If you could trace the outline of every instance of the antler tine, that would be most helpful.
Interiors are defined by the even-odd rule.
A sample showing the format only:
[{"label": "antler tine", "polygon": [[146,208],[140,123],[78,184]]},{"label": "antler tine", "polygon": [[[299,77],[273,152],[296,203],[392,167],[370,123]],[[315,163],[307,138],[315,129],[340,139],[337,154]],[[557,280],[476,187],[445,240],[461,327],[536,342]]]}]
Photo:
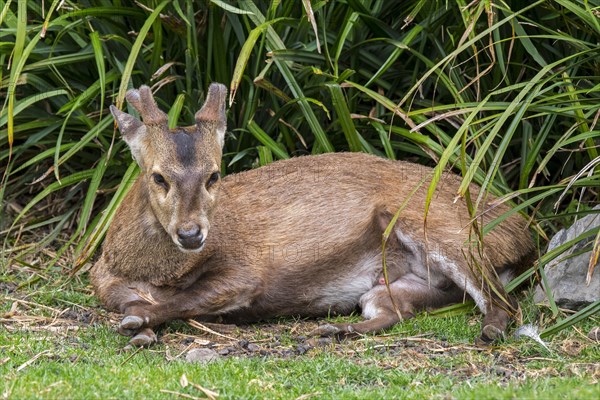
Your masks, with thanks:
[{"label": "antler tine", "polygon": [[153,97],[151,89],[147,86],[143,85],[138,90],[134,89],[130,90],[126,93],[126,100],[139,112],[145,124],[166,124],[168,120],[168,115],[159,109],[156,102]]}]

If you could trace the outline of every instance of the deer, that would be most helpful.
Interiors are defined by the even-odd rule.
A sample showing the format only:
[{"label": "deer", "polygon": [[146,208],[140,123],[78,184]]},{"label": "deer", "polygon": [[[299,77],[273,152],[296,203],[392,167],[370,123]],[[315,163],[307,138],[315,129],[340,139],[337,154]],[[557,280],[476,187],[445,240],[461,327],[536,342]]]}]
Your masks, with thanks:
[{"label": "deer", "polygon": [[[169,128],[167,114],[160,110],[149,86],[128,90],[125,100],[141,115],[141,120],[111,105],[110,111],[141,172],[113,217],[100,256],[91,269],[91,283],[103,306],[122,314],[117,332],[130,337],[130,345],[148,346],[157,341],[156,328],[170,321],[191,319],[252,322],[283,316],[319,317],[349,314],[360,308],[363,320],[353,323],[322,323],[310,335],[345,337],[382,331],[422,310],[433,309],[471,299],[483,315],[480,342],[489,343],[500,339],[517,313],[519,303],[505,291],[503,284],[523,272],[533,261],[534,248],[526,219],[492,196],[486,199],[487,209],[476,218],[480,227],[504,214],[509,215],[486,234],[473,235],[473,217],[464,198],[456,195],[462,178],[450,172],[444,174],[436,188],[424,224],[427,189],[432,178],[433,168],[405,161],[395,161],[364,153],[343,152],[293,157],[239,173],[221,176],[222,155],[227,127],[226,106],[227,88],[222,84],[212,83],[192,126]],[[470,192],[476,196],[481,188],[471,183]]]}]

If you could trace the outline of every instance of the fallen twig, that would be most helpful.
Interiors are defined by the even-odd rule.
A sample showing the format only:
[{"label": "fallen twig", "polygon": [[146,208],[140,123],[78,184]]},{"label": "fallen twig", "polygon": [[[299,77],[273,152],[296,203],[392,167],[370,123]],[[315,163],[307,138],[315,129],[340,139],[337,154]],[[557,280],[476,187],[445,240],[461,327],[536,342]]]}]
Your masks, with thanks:
[{"label": "fallen twig", "polygon": [[28,301],[20,299],[13,298],[8,296],[4,299],[7,300],[17,302],[25,305],[38,307],[49,310],[56,313],[60,313],[62,311],[57,309],[47,306],[33,302]]},{"label": "fallen twig", "polygon": [[45,350],[37,354],[29,360],[19,366],[16,370],[18,372],[22,370],[33,363],[39,358],[43,355],[49,354],[50,352],[50,350]]},{"label": "fallen twig", "polygon": [[161,388],[160,392],[163,393],[171,394],[177,396],[186,398],[191,399],[197,400],[201,400],[201,398],[192,396],[187,394],[173,391],[162,389]]}]

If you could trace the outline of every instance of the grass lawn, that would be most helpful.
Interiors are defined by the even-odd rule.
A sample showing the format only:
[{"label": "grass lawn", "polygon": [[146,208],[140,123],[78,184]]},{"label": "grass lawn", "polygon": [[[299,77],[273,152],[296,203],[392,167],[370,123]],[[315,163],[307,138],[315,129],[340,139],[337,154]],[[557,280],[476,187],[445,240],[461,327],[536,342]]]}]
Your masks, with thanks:
[{"label": "grass lawn", "polygon": [[[499,399],[530,398],[591,399],[600,397],[600,347],[585,335],[600,319],[596,316],[549,339],[549,351],[528,338],[509,338],[498,346],[478,347],[472,343],[479,330],[480,314],[470,313],[441,318],[422,315],[398,325],[384,334],[340,342],[306,337],[319,321],[290,319],[226,329],[222,336],[207,333],[180,322],[171,323],[159,332],[159,344],[149,349],[123,350],[128,340],[114,332],[119,315],[106,312],[99,305],[85,279],[77,277],[67,282],[60,275],[44,274],[35,285],[19,287],[24,281],[18,273],[3,276],[0,285],[3,294],[0,333],[0,371],[4,378],[1,389],[3,398],[210,398],[231,399],[245,398],[321,399],[356,398],[365,399],[419,398]],[[186,355],[192,348],[213,348],[219,356],[215,360],[204,364],[186,362]],[[523,304],[526,322],[547,321],[548,316],[525,300]]]}]

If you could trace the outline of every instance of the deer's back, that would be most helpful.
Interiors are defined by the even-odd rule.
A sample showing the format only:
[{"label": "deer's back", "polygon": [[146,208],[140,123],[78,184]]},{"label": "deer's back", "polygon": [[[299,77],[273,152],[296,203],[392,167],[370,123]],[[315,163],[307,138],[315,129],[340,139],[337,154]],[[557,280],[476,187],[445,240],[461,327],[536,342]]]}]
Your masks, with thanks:
[{"label": "deer's back", "polygon": [[[426,196],[433,170],[428,167],[408,162],[388,160],[361,153],[334,153],[315,156],[299,157],[273,163],[265,167],[229,176],[224,179],[214,224],[219,231],[219,240],[234,233],[255,232],[245,238],[252,242],[280,242],[285,241],[318,243],[343,241],[348,232],[363,231],[367,230],[375,213],[386,209],[393,214],[402,206],[399,223],[417,239],[423,237]],[[464,200],[457,195],[461,177],[446,172],[442,177],[433,198],[427,219],[427,238],[439,242],[463,240],[469,236],[470,217]],[[495,242],[506,235],[517,232],[526,232],[525,219],[513,215],[490,232],[486,239]],[[509,210],[506,206],[500,205],[488,208],[494,197],[487,195],[485,208],[486,212],[477,221],[484,224]],[[471,194],[475,197],[480,190],[476,185],[471,185]],[[502,243],[502,247],[510,245]]]}]

